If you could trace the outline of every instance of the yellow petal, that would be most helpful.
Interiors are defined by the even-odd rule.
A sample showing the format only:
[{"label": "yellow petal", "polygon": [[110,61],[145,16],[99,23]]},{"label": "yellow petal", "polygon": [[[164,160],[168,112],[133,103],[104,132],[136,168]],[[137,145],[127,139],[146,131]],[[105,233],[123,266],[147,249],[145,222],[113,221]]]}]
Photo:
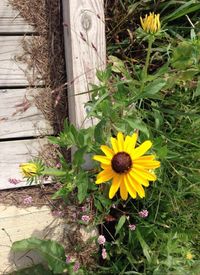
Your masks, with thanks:
[{"label": "yellow petal", "polygon": [[158,161],[146,161],[140,160],[140,158],[136,160],[135,159],[134,164],[139,165],[145,169],[149,170],[150,169],[154,169],[160,167],[160,162]]},{"label": "yellow petal", "polygon": [[123,200],[127,200],[128,196],[128,192],[125,185],[124,180],[124,176],[122,176],[122,180],[120,186],[120,195]]},{"label": "yellow petal", "polygon": [[128,152],[126,153],[131,154],[133,152],[137,141],[138,135],[137,133],[134,133],[130,138],[127,143],[126,146],[125,152]]},{"label": "yellow petal", "polygon": [[147,187],[149,186],[149,182],[146,178],[142,177],[141,173],[139,171],[138,173],[136,169],[133,170],[133,168],[131,172],[130,171],[132,178],[140,184],[146,187]]},{"label": "yellow petal", "polygon": [[114,197],[118,190],[122,179],[122,176],[118,175],[114,176],[111,187],[110,186],[109,194],[109,198],[112,199]]},{"label": "yellow petal", "polygon": [[109,163],[109,165],[101,163],[101,165],[100,165],[102,169],[105,169],[103,170],[110,168],[111,167]]},{"label": "yellow petal", "polygon": [[153,161],[154,160],[156,156],[154,155],[144,155],[146,156],[142,156],[136,160],[134,162],[142,160],[143,161]]},{"label": "yellow petal", "polygon": [[118,146],[118,150],[119,152],[123,152],[124,148],[124,138],[122,133],[120,132],[118,132],[117,136]]},{"label": "yellow petal", "polygon": [[118,147],[117,139],[112,137],[111,136],[110,142],[111,140],[112,147],[115,154],[119,152]]},{"label": "yellow petal", "polygon": [[148,140],[144,142],[131,153],[131,157],[133,161],[134,160],[140,157],[144,154],[151,148],[152,144],[152,142]]},{"label": "yellow petal", "polygon": [[108,157],[99,155],[95,155],[94,154],[93,159],[100,162],[104,164],[110,165],[111,163],[111,161]]},{"label": "yellow petal", "polygon": [[104,182],[109,181],[112,177],[113,179],[114,174],[112,170],[111,169],[108,169],[101,171],[97,176],[96,184],[100,184]]},{"label": "yellow petal", "polygon": [[140,173],[142,177],[150,181],[155,181],[157,179],[156,175],[149,172],[145,170],[140,166],[135,164],[131,171],[132,172]]},{"label": "yellow petal", "polygon": [[136,181],[132,175],[132,173],[130,173],[128,174],[129,180],[132,186],[136,191],[141,198],[144,198],[145,197],[145,193],[144,189],[141,184]]},{"label": "yellow petal", "polygon": [[135,190],[132,186],[130,182],[129,183],[129,178],[126,174],[126,176],[124,176],[124,180],[125,184],[126,187],[128,192],[133,199],[135,199],[137,196],[137,194]]},{"label": "yellow petal", "polygon": [[115,155],[114,154],[113,150],[108,147],[109,146],[103,145],[100,147],[101,149],[108,158],[113,159],[111,158]]}]

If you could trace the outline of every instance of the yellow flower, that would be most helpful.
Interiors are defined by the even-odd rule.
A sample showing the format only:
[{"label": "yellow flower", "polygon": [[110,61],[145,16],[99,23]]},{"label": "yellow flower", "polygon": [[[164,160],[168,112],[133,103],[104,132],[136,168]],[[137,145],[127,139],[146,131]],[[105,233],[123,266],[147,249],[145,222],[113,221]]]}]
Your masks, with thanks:
[{"label": "yellow flower", "polygon": [[22,173],[24,177],[28,178],[32,178],[37,175],[38,172],[38,168],[36,164],[34,163],[22,163],[21,165],[20,163],[20,167],[21,173]]},{"label": "yellow flower", "polygon": [[145,192],[143,186],[148,187],[149,185],[149,181],[154,181],[157,179],[155,174],[151,171],[154,169],[160,167],[160,162],[155,160],[155,156],[151,155],[143,156],[151,147],[152,145],[151,141],[148,140],[142,143],[139,147],[135,148],[136,143],[139,134],[135,133],[131,136],[126,136],[124,140],[123,133],[119,132],[116,138],[111,137],[112,149],[105,145],[101,145],[101,150],[104,152],[105,156],[99,155],[95,155],[93,159],[100,162],[102,170],[97,176],[96,184],[100,184],[104,182],[108,181],[112,179],[112,183],[109,192],[109,198],[112,199],[115,195],[119,188],[120,190],[121,199],[126,200],[128,197],[128,192],[131,197],[135,199],[138,193],[141,198],[145,197]]},{"label": "yellow flower", "polygon": [[145,18],[140,17],[140,19],[141,25],[144,31],[148,33],[152,33],[153,34],[159,31],[161,27],[160,20],[160,14],[158,14],[150,13],[148,16],[146,13]]},{"label": "yellow flower", "polygon": [[186,257],[186,259],[191,260],[193,257],[194,256],[190,253],[192,252],[187,252]]}]

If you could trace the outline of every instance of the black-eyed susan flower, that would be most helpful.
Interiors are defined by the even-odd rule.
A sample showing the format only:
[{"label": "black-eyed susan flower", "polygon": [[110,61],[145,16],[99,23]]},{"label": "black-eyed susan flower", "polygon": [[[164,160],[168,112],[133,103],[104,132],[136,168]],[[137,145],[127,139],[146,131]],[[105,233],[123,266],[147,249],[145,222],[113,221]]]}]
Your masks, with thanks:
[{"label": "black-eyed susan flower", "polygon": [[145,192],[143,186],[148,187],[149,185],[149,181],[155,181],[157,178],[152,170],[160,166],[160,162],[156,160],[154,155],[150,155],[142,156],[151,148],[152,144],[151,141],[148,140],[144,142],[139,146],[135,148],[138,136],[136,132],[131,136],[127,135],[124,139],[123,133],[119,132],[116,138],[111,137],[112,149],[105,145],[101,145],[101,149],[105,155],[95,155],[93,159],[100,162],[102,170],[97,176],[96,184],[100,184],[108,181],[112,179],[112,183],[109,192],[109,198],[112,199],[120,188],[120,195],[123,200],[128,199],[128,192],[131,197],[135,199],[138,193],[141,198],[145,197]]},{"label": "black-eyed susan flower", "polygon": [[150,14],[148,15],[146,14],[144,18],[140,17],[141,27],[142,25],[143,30],[147,33],[152,33],[152,34],[156,33],[160,30],[161,26],[160,21],[160,16],[159,14],[155,14],[150,12]]}]

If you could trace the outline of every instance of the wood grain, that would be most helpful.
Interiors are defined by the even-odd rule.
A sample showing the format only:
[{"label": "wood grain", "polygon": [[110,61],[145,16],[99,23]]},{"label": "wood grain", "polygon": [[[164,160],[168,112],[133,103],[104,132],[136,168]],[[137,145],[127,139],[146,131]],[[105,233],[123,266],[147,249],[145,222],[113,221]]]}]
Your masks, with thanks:
[{"label": "wood grain", "polygon": [[0,34],[22,33],[33,33],[34,31],[34,27],[29,25],[19,14],[19,11],[14,10],[11,5],[10,5],[8,0],[1,0],[0,3]]},{"label": "wood grain", "polygon": [[24,40],[23,36],[0,36],[0,87],[15,87],[28,86],[30,81],[34,79],[39,79],[39,77],[36,72],[33,71],[33,69],[28,67],[28,65],[23,62],[20,62],[16,59],[23,54],[22,44],[23,38]]},{"label": "wood grain", "polygon": [[[63,0],[64,33],[65,39],[65,48],[67,68],[68,86],[69,117],[70,121],[79,127],[87,127],[92,125],[93,121],[86,119],[86,112],[83,105],[88,101],[90,97],[88,93],[91,84],[97,83],[96,72],[97,70],[105,68],[106,53],[105,40],[105,34],[104,11],[103,0],[94,1],[90,0],[75,0],[71,1],[67,0]],[[77,94],[84,93],[81,95]]]},{"label": "wood grain", "polygon": [[0,89],[0,140],[2,139],[28,137],[41,136],[53,134],[53,130],[48,122],[43,115],[34,104],[34,98],[40,91],[36,89]]},{"label": "wood grain", "polygon": [[[15,188],[18,187],[27,186],[26,181],[23,179],[21,174],[19,170],[19,164],[25,162],[26,162],[37,156],[41,152],[44,145],[48,143],[46,139],[32,139],[30,140],[26,140],[10,141],[0,142],[0,190],[7,189]],[[14,178],[20,181],[17,185],[11,184],[8,179],[12,179]]]}]

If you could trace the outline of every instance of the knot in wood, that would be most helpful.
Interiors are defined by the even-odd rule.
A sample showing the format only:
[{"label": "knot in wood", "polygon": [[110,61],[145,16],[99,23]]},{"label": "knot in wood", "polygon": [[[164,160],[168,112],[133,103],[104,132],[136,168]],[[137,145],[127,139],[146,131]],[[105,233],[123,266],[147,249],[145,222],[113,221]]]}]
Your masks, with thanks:
[{"label": "knot in wood", "polygon": [[91,28],[92,22],[91,16],[86,12],[85,11],[82,15],[81,21],[82,27],[85,28],[83,29],[87,31]]}]

